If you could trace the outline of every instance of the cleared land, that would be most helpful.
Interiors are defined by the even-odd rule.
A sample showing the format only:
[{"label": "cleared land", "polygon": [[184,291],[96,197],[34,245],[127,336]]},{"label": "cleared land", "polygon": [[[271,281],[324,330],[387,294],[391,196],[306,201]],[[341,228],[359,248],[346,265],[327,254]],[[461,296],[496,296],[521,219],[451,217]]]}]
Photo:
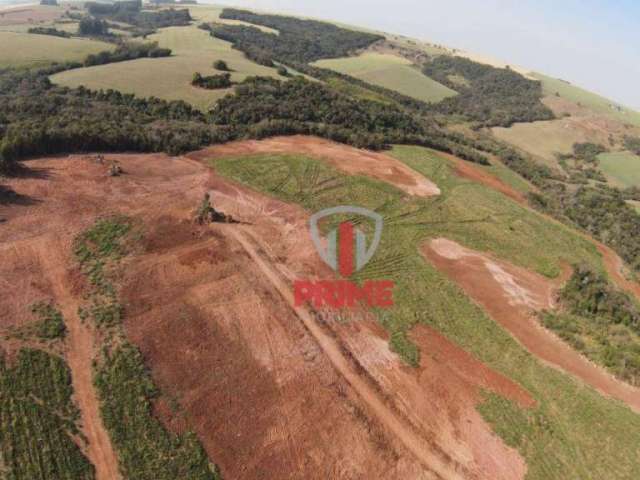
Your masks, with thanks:
[{"label": "cleared land", "polygon": [[608,180],[614,184],[621,187],[628,187],[635,186],[640,187],[640,157],[630,152],[614,152],[602,154],[598,156],[599,166],[600,170],[604,173]]},{"label": "cleared land", "polygon": [[83,60],[87,55],[114,48],[113,44],[86,39],[79,39],[75,38],[69,39],[43,35],[2,31],[0,35],[0,67],[28,67],[42,65],[55,61],[62,62]]},{"label": "cleared land", "polygon": [[417,69],[412,67],[410,62],[404,58],[388,54],[370,53],[364,53],[359,56],[317,61],[314,65],[350,75],[370,83],[394,90],[417,99],[427,102],[437,102],[445,98],[456,95],[456,92],[424,75]]},{"label": "cleared land", "polygon": [[255,75],[279,77],[275,69],[258,65],[245,58],[241,52],[232,49],[229,43],[212,37],[206,32],[193,25],[186,27],[168,27],[147,38],[151,41],[157,41],[161,47],[171,48],[173,52],[172,57],[156,58],[147,58],[61,72],[50,78],[54,83],[71,87],[84,86],[91,89],[114,89],[144,97],[154,96],[166,100],[183,100],[203,110],[209,110],[218,99],[229,93],[232,89],[208,90],[194,87],[190,84],[194,71],[207,76],[218,72],[212,66],[214,61],[220,59],[226,61],[232,71],[232,81],[242,81],[248,76]]},{"label": "cleared land", "polygon": [[640,126],[640,113],[620,105],[599,95],[588,91],[562,80],[550,77],[537,73],[532,73],[533,77],[541,81],[545,92],[549,95],[556,95],[557,92],[562,98],[582,105],[600,113],[604,113],[614,117],[619,120],[636,126]]},{"label": "cleared land", "polygon": [[[293,175],[283,184],[289,172],[303,173],[311,160],[259,156],[216,160],[214,164],[219,171],[277,197],[303,205],[310,211],[335,204],[356,204],[378,209],[385,216],[386,234],[372,265],[366,267],[380,276],[396,280],[397,304],[391,316],[381,320],[390,332],[392,349],[412,360],[412,344],[401,333],[411,325],[422,324],[436,329],[496,370],[519,383],[539,402],[536,408],[524,408],[495,394],[488,395],[480,410],[509,445],[516,447],[527,460],[528,478],[539,479],[571,478],[575,479],[632,478],[640,472],[638,453],[630,444],[639,433],[640,417],[621,404],[609,400],[567,375],[543,366],[431,265],[420,260],[417,243],[421,238],[456,237],[464,246],[491,252],[519,265],[553,275],[560,274],[562,260],[575,261],[579,258],[603,268],[595,247],[567,229],[509,201],[505,197],[482,186],[456,177],[446,161],[422,149],[414,147],[397,147],[392,153],[438,184],[443,195],[432,199],[414,198],[409,204],[393,203],[393,192],[374,182],[359,178],[332,189],[330,194],[313,194],[313,185]],[[412,411],[420,411],[419,404],[411,404]],[[423,355],[430,355],[431,350],[421,349]],[[439,359],[428,356],[427,364]]]}]

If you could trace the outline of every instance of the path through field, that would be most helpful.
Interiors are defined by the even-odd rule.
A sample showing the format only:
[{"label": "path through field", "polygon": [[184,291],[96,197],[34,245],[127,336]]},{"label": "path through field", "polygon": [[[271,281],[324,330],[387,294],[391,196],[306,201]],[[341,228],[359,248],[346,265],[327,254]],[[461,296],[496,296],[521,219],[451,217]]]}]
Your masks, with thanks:
[{"label": "path through field", "polygon": [[461,466],[452,465],[450,459],[443,458],[431,449],[414,431],[392,412],[365,379],[356,372],[333,339],[319,327],[309,311],[305,308],[295,306],[293,295],[288,285],[281,277],[282,273],[278,272],[264,260],[239,227],[225,229],[243,248],[255,262],[260,270],[279,292],[313,336],[336,369],[356,391],[363,400],[375,414],[380,422],[394,434],[412,454],[416,456],[427,470],[432,470],[440,478],[451,480],[470,478],[468,472]]},{"label": "path through field", "polygon": [[74,397],[81,414],[81,429],[88,441],[86,445],[81,445],[95,468],[97,480],[115,480],[120,479],[117,456],[112,446],[111,441],[102,421],[99,402],[93,382],[93,371],[92,364],[97,347],[92,329],[78,317],[79,300],[72,292],[68,270],[70,251],[70,244],[61,240],[56,234],[50,236],[46,236],[39,240],[40,256],[43,268],[42,272],[47,276],[51,285],[54,301],[62,313],[67,330],[65,358],[71,371]]}]

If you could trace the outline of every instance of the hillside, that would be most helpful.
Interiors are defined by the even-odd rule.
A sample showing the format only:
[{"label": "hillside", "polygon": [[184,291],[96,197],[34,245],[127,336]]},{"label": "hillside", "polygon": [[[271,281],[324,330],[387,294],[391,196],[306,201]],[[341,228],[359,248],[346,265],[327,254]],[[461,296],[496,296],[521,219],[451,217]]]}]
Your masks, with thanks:
[{"label": "hillside", "polygon": [[314,20],[190,3],[163,5],[124,2],[11,7],[0,14],[0,72],[0,422],[0,477],[10,479],[341,479],[634,480],[640,477],[640,246],[640,129],[635,112],[559,80],[418,40]]}]

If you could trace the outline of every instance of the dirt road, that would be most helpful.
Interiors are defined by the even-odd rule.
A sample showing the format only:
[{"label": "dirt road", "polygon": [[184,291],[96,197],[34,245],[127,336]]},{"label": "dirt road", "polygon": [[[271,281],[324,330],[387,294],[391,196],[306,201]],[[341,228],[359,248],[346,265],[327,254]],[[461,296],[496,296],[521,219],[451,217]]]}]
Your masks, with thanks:
[{"label": "dirt road", "polygon": [[88,441],[85,448],[87,456],[96,469],[96,480],[120,480],[117,456],[112,446],[111,441],[102,421],[97,394],[93,382],[92,360],[94,359],[96,349],[93,330],[87,325],[83,324],[78,315],[79,301],[71,292],[69,284],[69,273],[66,266],[70,250],[62,247],[58,238],[50,237],[43,241],[41,258],[44,267],[43,271],[49,278],[53,290],[54,300],[63,315],[67,330],[66,343],[66,359],[72,374],[72,383],[74,391],[74,398],[81,413],[81,428]]},{"label": "dirt road", "polygon": [[311,314],[306,308],[295,306],[292,292],[279,273],[263,259],[246,235],[242,232],[241,228],[227,228],[226,231],[239,243],[282,296],[311,333],[333,365],[355,390],[374,413],[380,422],[393,433],[415,457],[420,460],[424,467],[436,473],[440,478],[451,480],[470,478],[468,473],[460,466],[451,465],[450,461],[434,453],[424,440],[390,410],[384,402],[362,376],[357,374],[334,340],[318,325]]}]

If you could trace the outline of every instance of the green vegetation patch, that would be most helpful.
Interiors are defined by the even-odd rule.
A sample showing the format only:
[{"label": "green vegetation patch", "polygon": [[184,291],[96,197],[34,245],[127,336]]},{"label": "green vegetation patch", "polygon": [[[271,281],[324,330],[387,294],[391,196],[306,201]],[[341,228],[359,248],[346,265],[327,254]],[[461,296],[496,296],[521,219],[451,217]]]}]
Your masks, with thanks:
[{"label": "green vegetation patch", "polygon": [[110,264],[119,260],[127,251],[126,245],[132,231],[132,222],[125,217],[111,217],[97,220],[94,226],[76,238],[74,252],[83,272],[87,277],[91,286],[90,297],[91,303],[89,307],[79,312],[81,319],[89,317],[99,326],[114,326],[119,324],[122,318],[123,308],[117,298],[116,290],[111,280],[111,273]]},{"label": "green vegetation patch", "polygon": [[543,315],[543,324],[555,331],[565,340],[588,357],[611,371],[617,377],[636,386],[640,385],[640,309],[627,294],[614,288],[604,277],[582,264],[574,268],[573,276],[559,294],[568,311],[556,314],[550,313]]},{"label": "green vegetation patch", "polygon": [[101,414],[105,425],[118,452],[121,468],[127,478],[143,480],[173,480],[178,479],[201,480],[219,480],[221,477],[216,467],[210,463],[195,434],[174,435],[166,430],[152,412],[152,403],[159,393],[145,367],[140,352],[130,344],[125,343],[105,357],[95,373],[95,382],[101,401]]},{"label": "green vegetation patch", "polygon": [[207,456],[194,433],[175,435],[167,431],[152,412],[153,402],[160,394],[144,364],[142,356],[138,349],[123,339],[121,322],[124,314],[113,279],[117,273],[118,262],[123,256],[132,253],[134,243],[140,236],[131,220],[123,216],[115,216],[96,220],[93,226],[77,237],[73,251],[90,283],[89,298],[90,306],[81,312],[82,317],[91,316],[99,329],[120,333],[118,342],[113,341],[118,335],[111,336],[111,341],[104,346],[101,357],[95,362],[94,381],[101,401],[100,410],[106,428],[117,451],[121,470],[126,478],[145,480],[172,480],[176,479],[217,480],[221,478],[215,466],[209,463]]},{"label": "green vegetation patch", "polygon": [[95,478],[94,468],[71,437],[79,434],[76,424],[79,413],[72,401],[71,373],[64,361],[60,358],[38,350],[21,349],[13,365],[8,365],[0,357],[0,454],[2,469],[2,478],[8,480],[89,480]]},{"label": "green vegetation patch", "polygon": [[629,152],[614,152],[610,153],[604,153],[598,156],[599,168],[614,185],[621,187],[640,187],[640,156],[634,154]]},{"label": "green vegetation patch", "polygon": [[40,320],[32,327],[35,335],[40,338],[47,340],[61,339],[65,337],[66,333],[66,329],[62,315],[55,307],[49,303],[43,302],[38,302],[32,306],[31,310]]},{"label": "green vegetation patch", "polygon": [[46,65],[53,62],[82,61],[87,55],[114,49],[113,45],[103,42],[85,39],[55,37],[47,35],[14,32],[0,31],[0,67],[30,67]]},{"label": "green vegetation patch", "polygon": [[418,69],[413,67],[408,60],[394,55],[373,53],[365,53],[360,56],[323,60],[314,63],[315,66],[332,70],[358,78],[372,84],[384,87],[426,102],[438,102],[448,97],[456,95],[455,91],[435,81],[421,73]]},{"label": "green vegetation patch", "polygon": [[549,276],[558,275],[562,260],[572,262],[579,258],[596,270],[602,270],[601,260],[594,246],[573,231],[523,207],[494,191],[456,176],[447,160],[424,148],[399,146],[391,154],[435,182],[443,192],[439,197],[406,199],[402,193],[390,185],[360,176],[345,176],[322,162],[302,156],[284,155],[262,155],[217,159],[212,164],[218,172],[283,200],[300,204],[311,212],[337,205],[359,205],[376,211],[384,217],[382,243],[371,261],[355,279],[391,278],[397,285],[394,291],[395,306],[379,319],[391,335],[391,347],[410,364],[416,364],[420,355],[429,357],[430,351],[418,352],[407,333],[417,322],[431,326],[490,366],[523,386],[539,402],[536,408],[525,411],[497,396],[484,403],[480,412],[490,421],[498,434],[522,453],[528,464],[528,480],[571,480],[632,479],[640,475],[640,416],[619,403],[606,398],[557,370],[544,366],[527,352],[458,288],[420,255],[419,248],[428,238],[447,237],[471,248],[492,253],[498,257]]}]

